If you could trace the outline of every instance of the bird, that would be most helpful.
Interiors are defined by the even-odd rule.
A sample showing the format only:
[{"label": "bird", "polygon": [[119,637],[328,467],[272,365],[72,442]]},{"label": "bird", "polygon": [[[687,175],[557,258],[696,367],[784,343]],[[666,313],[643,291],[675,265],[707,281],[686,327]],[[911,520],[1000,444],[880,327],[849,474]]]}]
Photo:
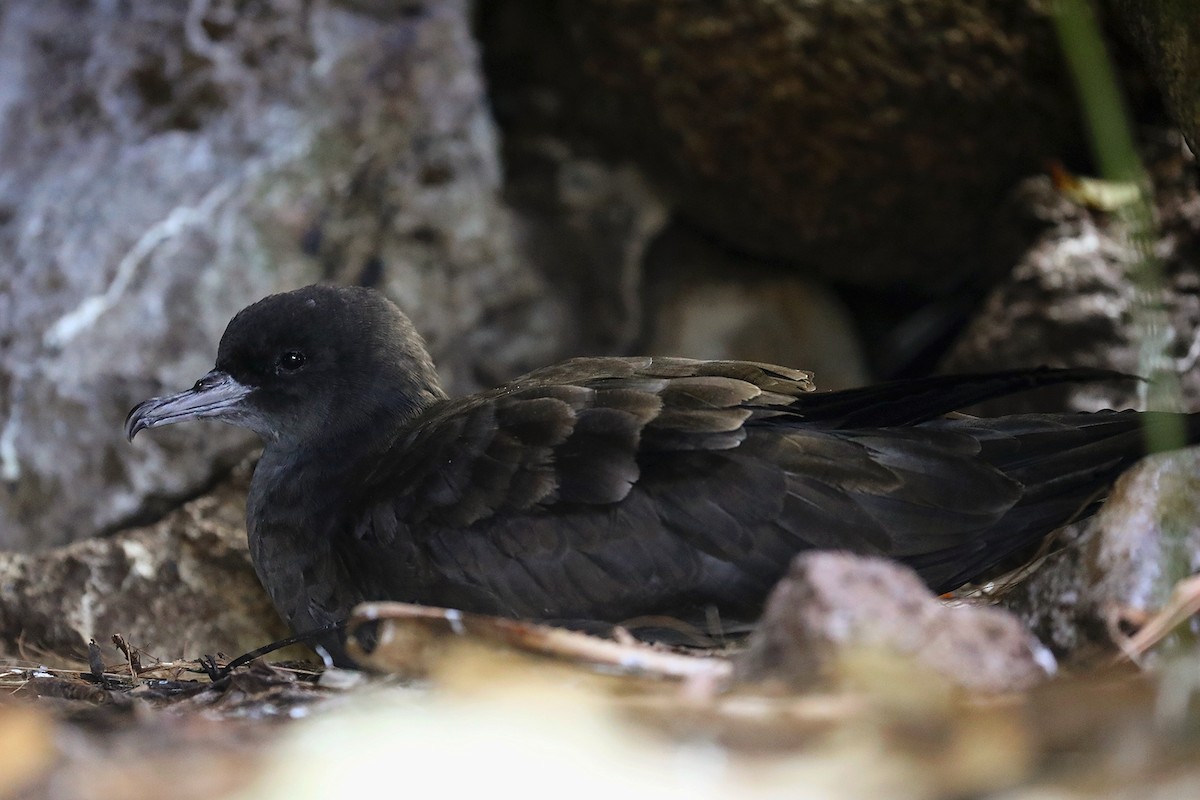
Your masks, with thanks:
[{"label": "bird", "polygon": [[[717,618],[730,632],[752,628],[770,591],[798,552],[820,548],[883,556],[910,565],[935,592],[947,592],[988,572],[1065,524],[1093,513],[1115,479],[1146,453],[1145,425],[1182,423],[1189,443],[1198,440],[1200,416],[1119,410],[970,417],[959,410],[992,398],[1052,384],[1132,379],[1130,375],[1097,368],[1037,368],[895,380],[855,389],[818,392],[806,370],[755,362],[657,357],[583,357],[536,370],[493,389],[451,399],[443,390],[426,344],[408,317],[382,293],[367,288],[318,284],[264,297],[233,316],[219,342],[214,368],[184,392],[142,401],[126,417],[125,435],[190,420],[213,419],[251,430],[264,442],[247,497],[247,535],[253,567],[282,618],[297,632],[333,628],[361,602],[393,600],[566,625],[618,625],[641,619],[669,618],[699,625]],[[351,661],[333,634],[319,642],[336,664]]]}]

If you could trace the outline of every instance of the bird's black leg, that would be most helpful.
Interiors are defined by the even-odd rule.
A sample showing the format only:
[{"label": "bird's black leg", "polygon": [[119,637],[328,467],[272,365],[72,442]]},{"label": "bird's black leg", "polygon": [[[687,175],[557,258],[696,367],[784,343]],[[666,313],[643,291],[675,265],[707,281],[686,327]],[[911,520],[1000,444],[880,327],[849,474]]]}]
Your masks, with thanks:
[{"label": "bird's black leg", "polygon": [[[323,639],[327,641],[329,634],[340,634],[345,630],[347,622],[344,620],[300,633],[268,644],[243,654],[233,659],[224,668],[217,668],[211,656],[206,656],[201,659],[201,665],[214,681],[227,676],[235,669],[245,665],[262,656],[294,644],[306,644],[313,647],[324,646]],[[209,666],[213,667],[211,672]]]}]

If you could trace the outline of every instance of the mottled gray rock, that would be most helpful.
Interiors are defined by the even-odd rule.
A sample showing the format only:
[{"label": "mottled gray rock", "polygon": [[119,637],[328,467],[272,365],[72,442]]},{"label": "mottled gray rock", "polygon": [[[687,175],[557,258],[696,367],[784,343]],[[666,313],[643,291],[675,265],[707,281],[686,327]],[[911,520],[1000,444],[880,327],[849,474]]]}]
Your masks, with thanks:
[{"label": "mottled gray rock", "polygon": [[1044,642],[1062,656],[1083,662],[1099,654],[1111,655],[1115,650],[1114,638],[1127,636],[1148,616],[1164,605],[1177,581],[1200,570],[1200,450],[1194,449],[1148,457],[1120,478],[1101,511],[1090,520],[1085,533],[1073,545],[1054,556],[1004,597],[1004,604],[1020,616]]},{"label": "mottled gray rock", "polygon": [[735,671],[740,680],[779,683],[798,690],[837,682],[844,661],[858,653],[881,653],[888,658],[906,659],[970,691],[989,693],[1028,689],[1047,678],[1054,670],[1054,658],[1012,615],[996,607],[944,606],[911,569],[886,559],[831,552],[814,552],[799,555],[769,598],[762,618],[745,652],[737,656]]},{"label": "mottled gray rock", "polygon": [[[1200,193],[1196,186],[1194,161],[1175,132],[1146,133],[1152,140],[1145,157],[1153,183],[1157,232],[1148,248],[1162,274],[1157,284],[1142,272],[1128,220],[1122,214],[1088,208],[1056,190],[1048,178],[1031,178],[1018,187],[1016,202],[1024,208],[1030,225],[1044,225],[1043,233],[990,296],[941,365],[946,372],[1033,366],[1104,366],[1131,373],[1150,374],[1153,367],[1178,376],[1185,408],[1200,408],[1200,281],[1195,268],[1200,252]],[[1067,407],[1080,410],[1145,406],[1147,391],[1164,389],[1131,382],[1066,388],[1048,392],[1017,395],[986,404],[987,413],[1006,413]],[[1165,391],[1155,399],[1169,403],[1171,393]]]},{"label": "mottled gray rock", "polygon": [[247,472],[244,468],[237,477],[203,498],[192,501],[151,527],[124,531],[110,537],[89,540],[35,554],[0,553],[0,649],[6,656],[86,657],[88,640],[94,638],[109,652],[110,636],[120,633],[129,644],[156,658],[172,660],[222,652],[233,657],[289,634],[254,575],[246,544],[244,519]]},{"label": "mottled gray rock", "polygon": [[495,0],[483,5],[481,32],[492,66],[498,113],[506,131],[534,128],[591,135],[604,151],[634,160],[666,190],[673,206],[702,229],[742,252],[803,264],[833,278],[873,285],[923,284],[927,289],[975,279],[982,259],[980,240],[989,228],[998,199],[1019,179],[1040,169],[1044,158],[1079,143],[1073,99],[1044,1],[873,0],[849,3],[832,0],[725,0],[703,4],[678,0],[555,0],[535,3]]},{"label": "mottled gray rock", "polygon": [[418,6],[271,0],[248,7],[222,1],[75,4],[62,0],[16,0],[0,5],[0,323],[0,548],[35,549],[75,540],[164,509],[237,460],[251,444],[247,437],[214,425],[169,432],[129,448],[120,436],[127,408],[146,396],[184,387],[209,369],[221,330],[235,310],[269,292],[325,278],[378,285],[399,301],[426,334],[452,391],[548,361],[566,317],[521,249],[511,215],[499,199],[502,170],[464,0]]}]

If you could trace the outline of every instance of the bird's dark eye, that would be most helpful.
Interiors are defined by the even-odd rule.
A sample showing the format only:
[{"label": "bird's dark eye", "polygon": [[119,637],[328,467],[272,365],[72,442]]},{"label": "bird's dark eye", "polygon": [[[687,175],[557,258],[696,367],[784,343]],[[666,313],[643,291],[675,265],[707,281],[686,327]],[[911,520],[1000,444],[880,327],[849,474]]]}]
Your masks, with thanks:
[{"label": "bird's dark eye", "polygon": [[295,371],[302,367],[306,362],[306,357],[302,352],[293,350],[282,353],[277,362],[278,369],[284,371]]}]

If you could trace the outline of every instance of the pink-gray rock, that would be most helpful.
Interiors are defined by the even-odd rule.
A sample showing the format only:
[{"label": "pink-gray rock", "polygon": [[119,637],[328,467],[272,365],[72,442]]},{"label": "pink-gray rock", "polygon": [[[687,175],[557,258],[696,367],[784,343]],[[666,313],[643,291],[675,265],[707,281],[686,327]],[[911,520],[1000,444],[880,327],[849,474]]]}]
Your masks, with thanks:
[{"label": "pink-gray rock", "polygon": [[747,650],[737,657],[735,672],[741,681],[776,682],[800,691],[836,683],[843,660],[860,652],[882,653],[899,660],[908,660],[971,692],[987,693],[1025,690],[1046,679],[1054,670],[1053,657],[1012,615],[996,607],[944,606],[911,569],[886,559],[831,552],[815,552],[799,555],[769,598],[760,624],[752,635]]}]

